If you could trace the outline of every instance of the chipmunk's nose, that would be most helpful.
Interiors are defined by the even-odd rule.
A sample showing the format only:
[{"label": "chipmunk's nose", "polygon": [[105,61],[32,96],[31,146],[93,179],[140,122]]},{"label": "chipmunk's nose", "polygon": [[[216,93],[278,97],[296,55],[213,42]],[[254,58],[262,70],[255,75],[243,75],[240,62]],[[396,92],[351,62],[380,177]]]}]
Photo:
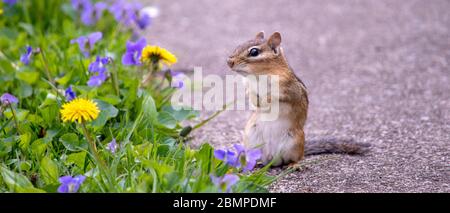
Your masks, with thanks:
[{"label": "chipmunk's nose", "polygon": [[227,59],[227,63],[230,68],[232,68],[234,66],[234,62],[231,57]]}]

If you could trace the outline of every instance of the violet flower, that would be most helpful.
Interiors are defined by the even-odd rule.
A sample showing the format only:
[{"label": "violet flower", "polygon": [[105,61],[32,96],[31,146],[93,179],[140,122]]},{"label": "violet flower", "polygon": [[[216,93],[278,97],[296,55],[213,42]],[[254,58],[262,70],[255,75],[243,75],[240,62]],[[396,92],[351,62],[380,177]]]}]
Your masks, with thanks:
[{"label": "violet flower", "polygon": [[59,182],[62,184],[59,186],[57,191],[60,193],[74,193],[78,191],[81,185],[84,181],[86,178],[86,177],[82,175],[79,175],[75,177],[69,176],[64,176],[59,178]]},{"label": "violet flower", "polygon": [[120,22],[122,18],[124,11],[123,7],[125,3],[123,0],[117,0],[108,8],[109,10],[113,15],[116,20],[116,21]]},{"label": "violet flower", "polygon": [[81,12],[81,22],[85,25],[89,26],[94,24],[95,22],[93,15],[95,10],[94,11],[94,7],[90,1],[86,1],[88,2],[83,5],[83,8]]},{"label": "violet flower", "polygon": [[140,59],[142,50],[146,45],[146,40],[143,38],[135,42],[127,41],[126,46],[126,51],[124,55],[122,57],[122,63],[125,65],[139,65],[141,64]]},{"label": "violet flower", "polygon": [[107,77],[107,73],[105,72],[95,72],[93,76],[91,76],[87,83],[89,87],[96,87],[100,86],[106,81]]},{"label": "violet flower", "polygon": [[107,9],[108,5],[104,2],[99,2],[95,3],[94,7],[94,11],[97,21],[102,17],[104,11]]},{"label": "violet flower", "polygon": [[78,43],[80,50],[84,55],[86,57],[90,56],[89,55],[89,51],[93,49],[96,42],[100,40],[102,37],[102,33],[100,32],[95,32],[93,33],[92,33],[87,36],[81,36],[75,39],[71,40],[71,44],[76,43]]},{"label": "violet flower", "polygon": [[76,94],[73,90],[71,84],[65,91],[65,96],[67,101],[70,101],[76,98]]},{"label": "violet flower", "polygon": [[9,105],[14,103],[18,103],[18,99],[14,96],[8,93],[4,93],[0,98],[0,102],[4,105]]},{"label": "violet flower", "polygon": [[171,86],[178,89],[183,88],[185,83],[184,82],[187,77],[184,73],[176,71],[170,71],[172,78]]},{"label": "violet flower", "polygon": [[2,1],[10,6],[12,6],[17,3],[17,0],[4,0]]},{"label": "violet flower", "polygon": [[83,8],[86,5],[91,3],[90,0],[71,0],[71,4],[72,6],[75,10],[79,10]]},{"label": "violet flower", "polygon": [[106,70],[106,66],[109,62],[109,58],[107,57],[102,58],[99,56],[97,56],[96,59],[97,60],[93,62],[88,66],[88,70],[91,72],[105,72]]},{"label": "violet flower", "polygon": [[113,138],[111,142],[107,144],[106,149],[110,151],[113,154],[115,154],[117,150],[119,147],[117,143],[115,138]]},{"label": "violet flower", "polygon": [[136,17],[135,21],[138,27],[142,30],[147,29],[145,28],[151,24],[151,18],[148,14],[144,13],[142,13],[138,16],[140,17]]},{"label": "violet flower", "polygon": [[226,150],[216,150],[215,149],[214,154],[217,159],[225,161],[227,164],[238,169],[241,168],[243,169],[243,172],[251,171],[255,167],[257,162],[261,157],[262,154],[260,149],[250,149],[246,150],[243,146],[239,144],[235,144],[234,147],[236,151],[237,152],[229,151],[231,150],[224,151]]},{"label": "violet flower", "polygon": [[236,184],[239,180],[239,178],[237,175],[231,174],[226,174],[222,177],[216,177],[212,175],[210,176],[211,180],[215,186],[219,188],[219,192],[223,192],[230,193],[231,191],[231,187]]},{"label": "violet flower", "polygon": [[26,65],[28,65],[30,61],[31,57],[33,53],[33,48],[30,46],[26,46],[26,53],[22,54],[20,58],[20,61]]}]

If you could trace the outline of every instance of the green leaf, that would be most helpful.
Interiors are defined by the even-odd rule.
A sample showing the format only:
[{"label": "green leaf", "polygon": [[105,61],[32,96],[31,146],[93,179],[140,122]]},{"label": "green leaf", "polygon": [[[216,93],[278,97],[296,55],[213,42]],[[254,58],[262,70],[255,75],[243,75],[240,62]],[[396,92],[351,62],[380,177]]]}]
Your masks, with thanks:
[{"label": "green leaf", "polygon": [[169,106],[165,106],[164,108],[163,106],[163,111],[164,111],[172,115],[176,120],[181,121],[187,120],[198,116],[199,114],[199,112],[194,110],[184,109],[176,110]]},{"label": "green leaf", "polygon": [[63,77],[59,78],[58,77],[55,81],[59,84],[66,86],[69,81],[71,80],[72,74],[74,72],[67,72]]},{"label": "green leaf", "polygon": [[6,184],[8,186],[9,190],[14,192],[19,191],[17,192],[22,192],[26,189],[30,189],[34,187],[30,181],[24,176],[20,174],[14,172],[2,166],[0,166],[0,172],[2,176],[3,180]]},{"label": "green leaf", "polygon": [[160,112],[158,115],[158,119],[159,123],[163,125],[168,128],[172,129],[176,127],[177,121],[170,113],[166,112]]},{"label": "green leaf", "polygon": [[57,99],[55,95],[51,93],[47,93],[46,99],[43,101],[39,107],[42,108],[46,108],[44,107],[50,106],[57,105],[57,100],[55,99]]},{"label": "green leaf", "polygon": [[32,166],[30,162],[28,161],[23,161],[19,163],[19,167],[21,171],[28,171],[30,170]]},{"label": "green leaf", "polygon": [[108,119],[116,117],[118,113],[118,109],[116,108],[112,105],[106,102],[99,100],[96,99],[95,101],[97,104],[101,112],[100,113],[97,119],[92,122],[92,125],[97,128],[100,128],[104,126],[108,120]]},{"label": "green leaf", "polygon": [[144,118],[148,119],[153,125],[157,119],[158,114],[154,100],[151,95],[146,95],[142,103],[142,107]]},{"label": "green leaf", "polygon": [[40,73],[36,71],[23,71],[21,72],[16,72],[16,77],[21,80],[26,82],[31,85],[35,83],[39,78],[40,77]]},{"label": "green leaf", "polygon": [[18,88],[17,87],[17,92],[18,96],[22,98],[26,98],[32,95],[33,91],[32,87],[27,83],[21,82]]},{"label": "green leaf", "polygon": [[33,135],[29,132],[27,132],[19,136],[19,146],[22,150],[26,150],[28,148],[31,141],[31,136]]},{"label": "green leaf", "polygon": [[34,30],[32,25],[27,23],[22,22],[17,25],[21,28],[31,36],[34,36],[35,35]]},{"label": "green leaf", "polygon": [[[15,115],[18,121],[23,121],[28,116],[29,112],[30,111],[22,109],[18,109],[16,110],[15,111]],[[13,115],[10,108],[7,108],[4,112],[4,115],[9,119],[10,117],[11,119]]]},{"label": "green leaf", "polygon": [[59,173],[57,164],[51,159],[48,157],[44,157],[41,161],[39,171],[44,182],[47,184],[57,183],[58,181]]},{"label": "green leaf", "polygon": [[197,153],[197,158],[201,167],[202,171],[202,172],[209,173],[211,172],[213,159],[213,147],[207,143],[206,143],[201,146],[199,151]]},{"label": "green leaf", "polygon": [[86,152],[79,152],[77,153],[73,153],[68,155],[66,161],[64,162],[66,166],[67,165],[74,164],[80,168],[83,168],[85,161],[86,156]]},{"label": "green leaf", "polygon": [[62,135],[59,140],[65,147],[67,150],[71,151],[75,151],[86,150],[87,148],[87,144],[82,141],[80,141],[77,135],[73,133],[69,133]]},{"label": "green leaf", "polygon": [[35,140],[31,145],[31,149],[33,154],[39,157],[43,155],[46,150],[47,146],[47,143],[41,138],[42,139]]},{"label": "green leaf", "polygon": [[118,96],[110,94],[107,95],[99,98],[102,100],[113,105],[116,105],[120,103],[121,101],[121,100]]}]

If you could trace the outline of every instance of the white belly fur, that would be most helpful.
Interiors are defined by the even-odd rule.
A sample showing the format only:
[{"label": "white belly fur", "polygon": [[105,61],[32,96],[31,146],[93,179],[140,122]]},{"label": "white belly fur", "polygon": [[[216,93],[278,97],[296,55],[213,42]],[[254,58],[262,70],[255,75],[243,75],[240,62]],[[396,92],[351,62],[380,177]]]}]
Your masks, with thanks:
[{"label": "white belly fur", "polygon": [[251,127],[248,131],[247,138],[249,148],[262,148],[262,163],[266,164],[273,160],[273,166],[279,166],[284,162],[288,162],[293,159],[288,159],[290,155],[286,152],[293,149],[295,145],[295,140],[289,132],[291,122],[290,122],[288,113],[290,110],[287,105],[280,104],[280,114],[277,120],[273,121],[260,121],[260,114],[256,119],[256,125]]}]

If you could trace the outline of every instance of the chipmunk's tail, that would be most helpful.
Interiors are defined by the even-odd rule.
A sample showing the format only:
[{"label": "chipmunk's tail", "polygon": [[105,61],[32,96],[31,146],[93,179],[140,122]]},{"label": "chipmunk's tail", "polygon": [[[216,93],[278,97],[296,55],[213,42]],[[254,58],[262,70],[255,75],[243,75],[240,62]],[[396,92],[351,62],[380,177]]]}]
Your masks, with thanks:
[{"label": "chipmunk's tail", "polygon": [[325,138],[307,140],[305,144],[305,155],[313,155],[330,153],[334,153],[347,154],[354,155],[363,154],[369,151],[370,145],[369,143],[362,143],[354,141],[354,139],[348,138],[325,137]]}]

